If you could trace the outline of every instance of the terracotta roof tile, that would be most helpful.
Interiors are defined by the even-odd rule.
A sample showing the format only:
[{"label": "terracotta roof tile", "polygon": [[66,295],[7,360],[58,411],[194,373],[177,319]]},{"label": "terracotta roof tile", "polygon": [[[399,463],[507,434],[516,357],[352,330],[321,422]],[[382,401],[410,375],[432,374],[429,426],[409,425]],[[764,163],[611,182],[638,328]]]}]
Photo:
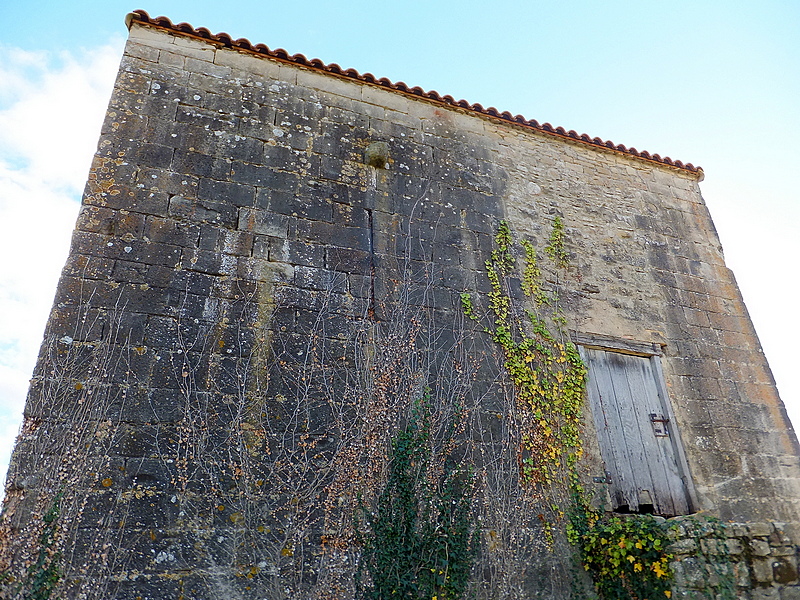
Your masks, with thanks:
[{"label": "terracotta roof tile", "polygon": [[566,131],[563,127],[555,127],[549,123],[541,124],[533,119],[527,119],[521,115],[513,115],[507,111],[501,112],[493,107],[485,108],[479,103],[471,104],[464,99],[456,101],[450,94],[442,96],[436,91],[425,91],[418,86],[410,87],[403,82],[392,82],[386,78],[377,78],[370,73],[361,74],[354,69],[344,69],[336,63],[326,64],[319,59],[308,59],[302,54],[291,55],[284,49],[271,49],[263,44],[253,44],[245,38],[234,39],[227,33],[212,34],[207,28],[195,28],[187,23],[173,24],[169,18],[162,16],[151,18],[145,10],[136,10],[128,15],[126,19],[128,26],[133,21],[165,29],[176,33],[201,38],[228,47],[247,51],[318,70],[420,97],[436,102],[465,109],[552,135],[649,161],[659,163],[694,173],[702,179],[703,172],[701,167],[655,154],[607,141],[597,137],[592,138],[586,134],[579,134],[573,130]]}]

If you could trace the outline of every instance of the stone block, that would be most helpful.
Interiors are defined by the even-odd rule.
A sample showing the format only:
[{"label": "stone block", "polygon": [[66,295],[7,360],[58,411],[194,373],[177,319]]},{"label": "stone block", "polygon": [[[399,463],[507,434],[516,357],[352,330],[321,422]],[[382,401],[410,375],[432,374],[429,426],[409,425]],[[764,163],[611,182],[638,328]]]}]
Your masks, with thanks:
[{"label": "stone block", "polygon": [[164,66],[174,68],[183,71],[185,64],[185,55],[167,50],[166,48],[159,51],[157,62]]},{"label": "stone block", "polygon": [[323,244],[340,248],[369,252],[371,248],[371,233],[368,228],[350,227],[341,227],[330,223],[297,218],[296,223],[296,231],[297,239],[308,242]]},{"label": "stone block", "polygon": [[221,158],[226,158],[231,160],[255,163],[260,163],[263,159],[266,146],[262,141],[253,138],[243,137],[236,135],[224,135],[219,138],[219,142],[216,155]]},{"label": "stone block", "polygon": [[325,265],[328,269],[361,275],[368,275],[373,263],[372,255],[368,252],[357,250],[335,247],[327,247],[325,250]]},{"label": "stone block", "polygon": [[197,152],[187,152],[180,149],[176,149],[173,155],[172,164],[172,170],[189,174],[199,178],[205,177],[221,181],[225,181],[230,178],[231,170],[231,163],[229,159],[225,158],[218,158]]},{"label": "stone block", "polygon": [[92,232],[119,238],[137,238],[141,237],[144,229],[144,216],[137,213],[122,212],[104,207],[89,205],[84,205],[79,213],[75,228],[82,231]]},{"label": "stone block", "polygon": [[214,252],[196,249],[184,249],[181,258],[181,268],[187,270],[212,275],[231,275],[235,260],[231,260],[231,257]]},{"label": "stone block", "polygon": [[[184,408],[180,400],[180,392],[176,390],[141,390],[136,393],[128,394],[117,402],[109,406],[108,418],[116,418],[125,423],[132,424],[177,423],[184,415]],[[142,458],[137,460],[146,461],[159,465],[162,470],[165,466],[165,461],[158,459],[146,459]],[[171,477],[166,475],[157,479],[164,485],[171,482]],[[140,482],[155,476],[149,473],[138,478]],[[135,471],[127,470],[126,475],[135,477]]]},{"label": "stone block", "polygon": [[752,560],[752,574],[755,581],[759,583],[772,583],[773,579],[773,560],[765,558],[758,558]]},{"label": "stone block", "polygon": [[775,558],[772,563],[774,581],[779,584],[783,585],[797,583],[798,579],[797,561],[794,556],[783,556],[785,557]]},{"label": "stone block", "polygon": [[254,255],[256,255],[255,247],[259,244],[263,245],[265,255],[260,257],[274,261],[285,262],[297,265],[303,265],[308,266],[324,264],[324,246],[310,244],[279,238],[258,236],[254,248]]},{"label": "stone block", "polygon": [[254,242],[254,234],[249,232],[223,230],[224,239],[223,246],[223,253],[240,257],[248,257],[251,255]]},{"label": "stone block", "polygon": [[197,246],[200,234],[200,227],[194,224],[178,221],[174,219],[166,218],[155,216],[147,217],[145,226],[144,235],[150,242],[182,247],[193,247]]},{"label": "stone block", "polygon": [[222,249],[225,237],[225,229],[221,228],[213,223],[201,223],[199,226],[200,230],[200,234],[197,246],[201,250],[219,251]]},{"label": "stone block", "polygon": [[271,190],[261,190],[258,201],[260,205],[266,205],[270,211],[280,214],[289,215],[313,221],[323,221],[329,223],[333,221],[333,203],[327,198],[311,194],[299,194],[288,191]]},{"label": "stone block", "polygon": [[112,278],[116,281],[142,284],[149,283],[148,279],[149,271],[152,265],[129,261],[119,260],[115,260]]},{"label": "stone block", "polygon": [[172,317],[158,316],[150,316],[145,327],[144,336],[144,343],[151,348],[172,348],[176,346],[179,338],[178,325],[176,320]]},{"label": "stone block", "polygon": [[[284,287],[293,282],[294,278],[294,266],[286,263],[278,262],[265,261],[261,263],[263,267],[260,277],[260,281],[272,284],[278,284],[280,287],[280,293],[286,293]],[[279,289],[275,291],[277,297]]]},{"label": "stone block", "polygon": [[[229,77],[231,73],[231,67],[226,65],[218,64],[211,62],[214,58],[212,54],[211,56],[203,56],[202,58],[187,56],[183,67],[188,71],[201,74],[207,77],[212,77],[221,79],[225,79]],[[226,85],[226,82],[221,85]]]},{"label": "stone block", "polygon": [[739,588],[750,588],[752,584],[749,567],[746,561],[741,561],[733,563],[733,571],[736,584]]},{"label": "stone block", "polygon": [[688,538],[680,539],[672,543],[668,547],[668,552],[678,554],[693,554],[697,549],[697,544],[694,539]]},{"label": "stone block", "polygon": [[300,287],[315,290],[322,290],[343,293],[347,291],[347,277],[345,274],[324,269],[301,266],[297,266],[294,270],[294,284]]},{"label": "stone block", "polygon": [[205,130],[207,135],[220,135],[215,132],[222,132],[233,133],[237,131],[239,121],[237,117],[230,115],[226,115],[210,110],[196,106],[186,105],[181,105],[176,110],[176,116],[175,121],[178,123],[186,123]]},{"label": "stone block", "polygon": [[288,233],[289,218],[284,215],[272,214],[262,210],[246,208],[239,209],[238,225],[237,226],[239,230],[253,232],[251,233],[285,239]]},{"label": "stone block", "polygon": [[129,57],[149,62],[158,62],[160,51],[158,48],[137,42],[132,39],[129,39],[125,46],[124,54]]},{"label": "stone block", "polygon": [[707,574],[703,566],[700,561],[693,557],[687,557],[672,563],[674,576],[675,585],[679,587],[686,587],[695,588],[700,586],[705,581]]},{"label": "stone block", "polygon": [[[328,94],[332,94],[353,100],[360,100],[362,96],[362,86],[354,82],[339,78],[327,77],[315,72],[305,69],[300,69],[296,71],[296,85],[306,87]],[[339,106],[343,105],[340,100]],[[352,106],[349,102],[347,106]]]},{"label": "stone block", "polygon": [[237,94],[207,92],[202,95],[202,106],[207,110],[224,115],[238,117],[250,117],[252,113],[258,109],[258,104],[244,99],[242,95],[242,90],[237,88]]},{"label": "stone block", "polygon": [[115,433],[110,452],[122,456],[138,458],[153,458],[166,457],[175,454],[179,437],[176,429],[152,425],[139,425],[121,424]]},{"label": "stone block", "polygon": [[[236,179],[232,172],[232,177],[234,177],[234,182],[219,181],[213,179],[203,178],[200,179],[197,193],[200,200],[211,200],[220,205],[225,205],[230,204],[236,207],[253,206],[255,199],[255,187],[252,185],[247,185],[239,179]],[[249,182],[255,184],[254,180]]]},{"label": "stone block", "polygon": [[795,556],[797,553],[797,547],[793,545],[779,546],[771,545],[770,552],[771,556]]},{"label": "stone block", "polygon": [[740,555],[743,551],[743,546],[741,541],[737,539],[732,539],[730,538],[725,540],[725,544],[728,555],[736,556]]},{"label": "stone block", "polygon": [[780,600],[800,600],[800,586],[785,586],[780,591]]},{"label": "stone block", "polygon": [[197,178],[186,174],[177,173],[164,169],[148,168],[144,168],[139,170],[136,178],[137,184],[146,190],[156,192],[160,191],[173,195],[180,195],[190,198],[195,196],[198,183]]},{"label": "stone block", "polygon": [[129,114],[123,110],[117,110],[113,107],[109,107],[101,129],[101,136],[117,134],[127,136],[131,139],[138,139],[144,137],[148,127],[147,117],[136,114]]},{"label": "stone block", "polygon": [[703,554],[707,556],[717,556],[725,554],[727,548],[723,540],[720,540],[716,538],[706,538],[700,540],[700,548]]},{"label": "stone block", "polygon": [[170,48],[174,46],[176,38],[163,31],[140,25],[134,21],[129,31],[129,40],[145,46],[159,48]]},{"label": "stone block", "polygon": [[173,195],[169,202],[169,215],[176,219],[185,219],[197,224],[206,223],[228,227],[235,227],[240,220],[239,212],[235,206],[224,201],[220,202],[209,199],[189,199],[180,195]]}]

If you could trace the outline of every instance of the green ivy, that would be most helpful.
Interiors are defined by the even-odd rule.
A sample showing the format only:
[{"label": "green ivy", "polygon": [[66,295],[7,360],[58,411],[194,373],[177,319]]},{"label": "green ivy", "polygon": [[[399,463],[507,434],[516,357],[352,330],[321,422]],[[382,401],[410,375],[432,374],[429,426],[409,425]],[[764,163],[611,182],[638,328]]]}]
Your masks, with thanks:
[{"label": "green ivy", "polygon": [[531,242],[527,240],[521,240],[521,244],[525,252],[525,267],[523,273],[522,283],[523,291],[528,297],[532,297],[538,305],[549,304],[552,299],[541,289],[541,271],[538,265],[538,260],[535,248]]},{"label": "green ivy", "polygon": [[565,234],[563,221],[560,216],[556,216],[553,225],[548,245],[545,247],[545,251],[554,263],[561,268],[567,268],[569,264],[569,257],[564,245]]},{"label": "green ivy", "polygon": [[673,556],[666,551],[669,541],[668,528],[665,522],[650,515],[608,516],[598,510],[594,510],[578,499],[567,529],[567,535],[570,542],[578,548],[584,569],[590,573],[602,600],[656,600],[671,597],[672,574],[669,565]]},{"label": "green ivy", "polygon": [[430,472],[431,446],[431,407],[426,397],[415,405],[408,423],[393,439],[388,479],[379,497],[374,511],[362,509],[362,518],[354,526],[363,549],[356,579],[363,599],[376,600],[392,598],[428,600],[454,600],[464,597],[477,545],[476,532],[471,514],[473,481],[471,475],[456,467],[448,467],[438,482],[431,482]]},{"label": "green ivy", "polygon": [[7,584],[12,591],[11,597],[19,598],[23,600],[49,600],[61,577],[61,571],[60,566],[61,554],[56,548],[56,537],[58,529],[58,520],[60,513],[60,504],[64,494],[63,490],[56,494],[51,505],[43,517],[44,527],[39,539],[39,547],[36,559],[28,568],[25,578],[21,581],[14,584],[14,578],[8,573],[0,573],[0,583]]}]

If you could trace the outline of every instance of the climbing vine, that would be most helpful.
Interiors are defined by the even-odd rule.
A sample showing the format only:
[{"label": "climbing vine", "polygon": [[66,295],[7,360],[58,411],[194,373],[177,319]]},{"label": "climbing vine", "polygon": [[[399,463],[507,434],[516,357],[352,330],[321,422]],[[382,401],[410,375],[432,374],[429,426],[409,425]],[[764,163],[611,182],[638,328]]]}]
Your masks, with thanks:
[{"label": "climbing vine", "polygon": [[600,596],[603,600],[651,600],[671,597],[672,573],[669,565],[673,557],[667,550],[669,542],[668,528],[663,520],[649,515],[634,515],[626,517],[604,515],[601,511],[593,509],[579,500],[567,526],[567,538],[578,549],[583,568],[590,573]]},{"label": "climbing vine", "polygon": [[[511,279],[517,260],[513,253],[513,237],[506,222],[501,222],[495,237],[495,247],[486,263],[486,271],[491,289],[488,295],[488,323],[484,329],[502,350],[505,368],[514,387],[517,403],[521,409],[522,423],[518,459],[522,481],[527,484],[551,484],[558,481],[565,468],[572,473],[582,453],[580,426],[586,375],[586,369],[573,343],[569,341],[564,327],[565,321],[558,306],[555,294],[549,295],[543,290],[536,250],[529,241],[520,242],[524,252],[521,285],[523,294],[534,301],[534,307],[520,312],[512,308]],[[557,267],[566,267],[563,235],[563,225],[557,217],[546,251]],[[478,320],[470,295],[465,293],[460,297],[466,315],[473,320]],[[573,476],[571,481],[577,485],[577,479]]]},{"label": "climbing vine", "polygon": [[[28,567],[25,578],[21,581],[14,583],[13,578],[9,573],[0,573],[0,583],[8,586],[5,590],[3,597],[18,598],[22,600],[49,600],[62,575],[60,567],[61,554],[56,548],[56,539],[58,531],[58,520],[60,513],[60,504],[64,493],[62,489],[54,498],[51,505],[42,518],[44,527],[39,537],[38,551],[34,562]],[[4,594],[10,592],[10,597]]]},{"label": "climbing vine", "polygon": [[553,224],[553,228],[550,236],[548,245],[545,247],[545,251],[554,263],[560,268],[566,269],[569,264],[569,257],[566,251],[564,242],[565,234],[563,221],[559,216],[555,216]]},{"label": "climbing vine", "polygon": [[[522,239],[521,292],[532,301],[525,310],[518,310],[512,301],[513,279],[518,260],[515,255],[513,238],[507,223],[501,222],[495,237],[495,248],[485,266],[491,289],[488,295],[488,324],[483,328],[502,350],[505,369],[513,385],[521,421],[518,460],[522,485],[546,489],[559,482],[566,482],[571,494],[570,518],[566,526],[566,539],[576,548],[583,568],[591,575],[597,592],[603,600],[640,600],[671,597],[667,529],[653,517],[606,517],[601,510],[593,508],[580,482],[577,463],[582,454],[581,416],[585,393],[586,369],[575,346],[568,339],[556,289],[546,290],[534,244]],[[563,221],[556,217],[544,252],[556,269],[566,269],[570,264],[565,246]],[[564,511],[553,503],[540,517],[548,547],[553,547],[554,525],[543,514],[563,518]],[[461,294],[462,306],[467,317],[479,320],[470,294]]]},{"label": "climbing vine", "polygon": [[424,398],[415,403],[408,424],[393,437],[388,479],[373,512],[362,506],[360,519],[355,528],[363,548],[357,580],[363,598],[371,600],[390,598],[453,600],[464,597],[476,548],[475,528],[471,518],[472,480],[469,474],[456,467],[446,468],[438,481],[431,481],[431,404]]}]

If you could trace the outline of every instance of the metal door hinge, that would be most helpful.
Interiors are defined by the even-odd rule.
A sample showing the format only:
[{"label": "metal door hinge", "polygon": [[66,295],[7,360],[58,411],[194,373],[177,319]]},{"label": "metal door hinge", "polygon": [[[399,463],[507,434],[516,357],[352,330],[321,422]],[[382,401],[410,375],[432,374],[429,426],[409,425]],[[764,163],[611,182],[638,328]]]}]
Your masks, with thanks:
[{"label": "metal door hinge", "polygon": [[655,413],[650,413],[649,416],[653,429],[654,433],[656,437],[669,437],[669,431],[667,425],[669,422],[671,420],[663,415],[659,415]]},{"label": "metal door hinge", "polygon": [[608,471],[607,473],[606,471],[605,476],[599,477],[593,477],[592,479],[593,483],[607,484],[611,484],[612,482],[611,475]]}]

